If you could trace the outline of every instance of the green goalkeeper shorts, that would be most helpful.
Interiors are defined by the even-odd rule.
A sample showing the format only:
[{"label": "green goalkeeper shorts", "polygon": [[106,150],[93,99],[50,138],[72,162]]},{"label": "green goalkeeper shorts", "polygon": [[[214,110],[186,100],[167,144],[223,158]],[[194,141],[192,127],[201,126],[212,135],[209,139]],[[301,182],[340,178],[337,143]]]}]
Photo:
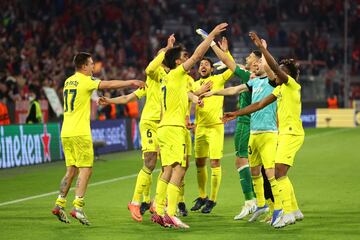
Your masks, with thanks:
[{"label": "green goalkeeper shorts", "polygon": [[248,158],[248,145],[250,133],[250,123],[247,123],[237,122],[234,136],[234,140],[236,155],[238,157],[244,158]]}]

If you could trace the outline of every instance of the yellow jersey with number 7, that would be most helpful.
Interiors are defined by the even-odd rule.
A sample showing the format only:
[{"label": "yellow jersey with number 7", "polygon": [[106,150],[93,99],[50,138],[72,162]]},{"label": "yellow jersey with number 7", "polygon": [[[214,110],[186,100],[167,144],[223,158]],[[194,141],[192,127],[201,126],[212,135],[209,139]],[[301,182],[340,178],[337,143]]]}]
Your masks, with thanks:
[{"label": "yellow jersey with number 7", "polygon": [[65,81],[63,90],[64,110],[64,116],[61,133],[61,137],[71,137],[76,136],[91,135],[90,122],[90,108],[91,98],[92,92],[98,88],[100,80],[93,80],[91,76],[87,76],[77,71],[75,74],[71,76]]},{"label": "yellow jersey with number 7", "polygon": [[188,88],[188,84],[189,78],[182,64],[175,69],[173,69],[161,79],[162,83],[161,88],[162,118],[160,122],[159,127],[166,126],[180,126],[185,127],[185,119],[188,107],[188,94],[187,96]]}]

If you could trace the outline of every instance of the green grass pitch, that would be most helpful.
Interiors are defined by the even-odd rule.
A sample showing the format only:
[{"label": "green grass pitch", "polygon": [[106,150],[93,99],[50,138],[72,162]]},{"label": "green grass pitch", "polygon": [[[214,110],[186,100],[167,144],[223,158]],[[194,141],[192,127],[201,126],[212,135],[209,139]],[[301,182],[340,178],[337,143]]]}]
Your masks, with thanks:
[{"label": "green grass pitch", "polygon": [[[60,180],[66,171],[62,161],[43,165],[0,170],[0,239],[64,239],[182,239],[274,239],[360,239],[360,128],[354,129],[307,129],[305,142],[298,154],[289,175],[294,185],[299,205],[305,216],[303,221],[282,229],[276,230],[263,223],[249,223],[245,221],[234,221],[233,217],[239,212],[243,199],[238,175],[234,167],[233,142],[231,137],[226,137],[222,162],[223,176],[217,204],[212,213],[208,215],[191,212],[189,216],[182,219],[192,227],[188,230],[164,229],[150,221],[150,216],[147,212],[142,223],[133,222],[127,209],[127,203],[131,199],[135,182],[135,176],[142,165],[140,152],[136,151],[105,155],[95,163],[94,171],[86,197],[86,212],[92,224],[91,226],[83,226],[74,220],[69,224],[60,223],[51,213]],[[192,159],[191,165],[186,177],[185,198],[189,209],[197,195],[195,165]],[[154,193],[158,171],[153,176],[152,194]],[[74,196],[72,191],[68,198],[68,211]],[[17,202],[16,200],[25,198],[28,200]]]}]

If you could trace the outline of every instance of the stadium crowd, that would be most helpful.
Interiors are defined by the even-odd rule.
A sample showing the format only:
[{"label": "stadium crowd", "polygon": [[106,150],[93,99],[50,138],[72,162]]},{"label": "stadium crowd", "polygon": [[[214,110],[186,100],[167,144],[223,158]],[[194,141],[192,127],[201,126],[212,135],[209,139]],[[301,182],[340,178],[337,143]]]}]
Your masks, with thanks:
[{"label": "stadium crowd", "polygon": [[[290,47],[287,56],[313,63],[301,70],[309,74],[318,75],[321,69],[342,69],[343,55],[342,42],[332,42],[334,36],[342,37],[344,13],[343,0],[314,0],[240,1],[229,0],[220,2],[211,0],[183,1],[148,0],[96,1],[89,2],[84,0],[30,1],[5,0],[0,2],[1,11],[0,16],[0,99],[7,103],[27,98],[29,87],[49,86],[55,88],[61,97],[64,80],[74,72],[72,60],[75,53],[80,50],[85,50],[94,54],[98,67],[103,69],[100,73],[104,79],[128,79],[133,78],[144,79],[144,69],[169,34],[163,29],[169,17],[181,20],[181,24],[194,27],[212,27],[217,21],[217,13],[221,12],[221,16],[228,16],[226,20],[231,25],[230,44],[243,38],[246,45],[251,46],[246,33],[257,25],[265,26],[267,34],[266,38],[272,46],[283,47]],[[349,31],[352,42],[350,56],[352,65],[351,74],[355,75],[360,73],[360,38],[358,1],[352,0],[350,4],[349,15]],[[176,33],[179,41],[184,43],[191,50],[198,39],[193,37],[193,33]],[[301,31],[284,28],[276,22],[302,22]],[[195,14],[190,14],[189,9],[195,9]]]}]

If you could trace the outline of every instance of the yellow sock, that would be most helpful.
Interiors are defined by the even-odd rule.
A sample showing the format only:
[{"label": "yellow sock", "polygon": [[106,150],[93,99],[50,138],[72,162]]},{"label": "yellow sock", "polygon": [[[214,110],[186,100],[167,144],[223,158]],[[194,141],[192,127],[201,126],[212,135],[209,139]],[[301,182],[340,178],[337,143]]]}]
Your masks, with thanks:
[{"label": "yellow sock", "polygon": [[79,197],[77,195],[73,201],[73,206],[76,208],[83,208],[84,204],[85,205],[84,199],[83,197]]},{"label": "yellow sock", "polygon": [[67,207],[66,206],[66,199],[62,196],[60,194],[56,200],[55,205],[57,205],[63,208]]},{"label": "yellow sock", "polygon": [[169,183],[167,189],[168,203],[167,210],[167,214],[170,216],[175,216],[176,213],[178,200],[180,192],[180,188],[177,186],[171,183]]},{"label": "yellow sock", "polygon": [[185,182],[183,181],[180,187],[179,198],[178,197],[178,202],[185,202],[184,197],[184,190]]},{"label": "yellow sock", "polygon": [[299,209],[297,201],[294,190],[292,183],[290,181],[291,187],[291,210],[292,212],[297,210]]},{"label": "yellow sock", "polygon": [[157,184],[155,200],[156,213],[162,216],[163,216],[165,212],[164,210],[166,203],[166,201],[168,182],[164,180],[161,178],[159,178]]},{"label": "yellow sock", "polygon": [[143,194],[143,202],[150,203],[151,200],[150,193],[152,181],[152,173],[151,173],[148,178],[147,181],[148,179],[147,185],[144,189]]},{"label": "yellow sock", "polygon": [[282,201],[283,207],[282,205],[285,214],[290,213],[292,212],[291,199],[291,191],[292,185],[288,177],[287,176],[283,176],[285,177],[282,177],[277,180],[280,186],[281,191],[280,192],[280,197]]},{"label": "yellow sock", "polygon": [[272,214],[274,210],[274,202],[270,199],[266,199],[266,203],[269,207],[269,212]]},{"label": "yellow sock", "polygon": [[252,176],[254,190],[256,197],[257,201],[257,205],[258,207],[262,207],[265,205],[264,188],[263,186],[264,182],[261,172],[260,175],[256,176]]},{"label": "yellow sock", "polygon": [[206,186],[208,175],[206,166],[202,167],[198,167],[197,170],[197,177],[199,193],[200,194],[199,197],[203,198],[207,197],[206,190]]},{"label": "yellow sock", "polygon": [[149,185],[149,178],[151,178],[151,171],[144,166],[139,172],[138,174],[134,192],[132,200],[132,203],[140,204],[141,203],[141,199],[145,188]]},{"label": "yellow sock", "polygon": [[276,179],[274,178],[276,177],[271,177],[273,178],[268,179],[270,183],[272,192],[273,193],[274,201],[274,209],[277,210],[282,209],[282,200],[280,192],[280,185]]},{"label": "yellow sock", "polygon": [[222,177],[221,167],[214,167],[216,168],[211,168],[211,185],[210,200],[216,202],[219,189]]}]

